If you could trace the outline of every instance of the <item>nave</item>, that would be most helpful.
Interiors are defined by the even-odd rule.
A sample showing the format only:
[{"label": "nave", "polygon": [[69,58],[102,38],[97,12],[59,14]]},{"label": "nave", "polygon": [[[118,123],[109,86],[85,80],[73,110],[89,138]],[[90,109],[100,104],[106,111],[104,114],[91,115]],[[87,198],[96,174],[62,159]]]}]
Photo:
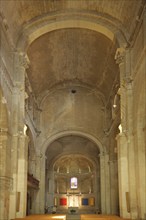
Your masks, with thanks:
[{"label": "nave", "polygon": [[[65,219],[88,220],[92,219],[96,220],[117,219],[146,220],[146,0],[0,0],[0,147],[0,220],[14,220],[19,219],[26,220],[60,219]],[[53,208],[56,208],[56,215],[51,216]]]}]

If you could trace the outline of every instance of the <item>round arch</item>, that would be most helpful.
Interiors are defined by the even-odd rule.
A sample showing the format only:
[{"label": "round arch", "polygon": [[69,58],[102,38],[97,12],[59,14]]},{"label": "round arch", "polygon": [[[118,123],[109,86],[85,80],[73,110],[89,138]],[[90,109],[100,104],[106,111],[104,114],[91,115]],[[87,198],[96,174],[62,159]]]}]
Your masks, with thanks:
[{"label": "round arch", "polygon": [[104,15],[101,19],[101,15],[90,14],[80,13],[80,16],[72,13],[70,14],[60,13],[56,13],[56,14],[40,17],[28,24],[24,27],[19,35],[19,37],[17,43],[17,49],[21,51],[26,52],[27,49],[31,43],[42,35],[49,32],[60,29],[69,28],[82,28],[92,30],[100,33],[104,35],[112,41],[116,38],[118,42],[120,47],[125,46],[127,43],[126,38],[123,31],[119,29],[119,25],[121,28],[121,23],[117,22],[118,21],[114,22],[113,18],[107,17],[109,18],[104,18]]},{"label": "round arch", "polygon": [[[90,155],[84,154],[85,155],[78,153],[78,154],[74,154],[77,155],[79,158],[79,156],[89,161],[90,161],[91,164],[95,167],[99,165],[98,161],[99,163],[99,161],[92,160],[94,159],[89,156]],[[53,170],[55,165],[55,164],[59,159],[67,157],[68,154],[61,154],[60,156],[60,154],[56,156],[51,162],[49,166],[50,168],[51,166]]]},{"label": "round arch", "polygon": [[41,152],[44,156],[45,154],[47,149],[50,144],[59,138],[64,137],[70,135],[75,135],[87,138],[88,139],[97,145],[99,148],[100,153],[105,153],[106,151],[106,149],[98,139],[92,135],[85,132],[79,131],[71,130],[69,131],[63,131],[53,135],[47,138],[46,140],[43,144],[41,150],[42,148]]},{"label": "round arch", "polygon": [[[50,206],[53,204],[53,201],[59,201],[54,204],[58,203],[58,209],[62,209],[59,204],[60,196],[65,194],[61,191],[65,189],[65,192],[70,193],[71,196],[72,192],[70,189],[69,183],[71,179],[71,175],[76,176],[77,176],[79,184],[78,189],[84,198],[84,194],[92,193],[94,196],[95,205],[94,208],[100,210],[101,205],[100,196],[101,198],[100,179],[100,157],[98,157],[98,161],[95,161],[95,158],[91,157],[92,156],[88,154],[84,154],[76,153],[75,154],[63,152],[62,154],[58,154],[57,156],[53,156],[52,160],[50,160],[48,165],[45,170],[46,170],[45,178],[46,194],[50,194],[50,199],[46,198],[45,202]],[[63,137],[69,135],[69,134],[76,135],[84,137],[89,140],[89,138],[92,142],[100,144],[100,148],[102,148],[102,146],[100,142],[94,137],[83,132],[73,131],[68,132],[64,131],[66,132],[60,132],[59,134],[55,134],[46,144],[47,148],[48,147],[47,143],[50,144],[54,141],[61,137]],[[82,172],[80,173],[76,172],[76,166],[78,163],[78,158],[80,158],[80,160],[86,160],[92,164],[92,171],[86,172],[87,173]],[[58,161],[63,159],[67,159],[67,161],[62,163],[64,164],[63,165],[66,170],[65,172],[59,172],[61,173],[55,171],[54,166]],[[66,162],[70,162],[73,158],[73,163],[70,166],[75,168],[75,172],[71,170],[70,169],[67,164],[69,164]],[[68,198],[68,205],[70,208],[71,203],[71,198],[72,197]],[[78,201],[76,205],[79,203],[80,204],[82,200],[77,198],[76,202],[77,201]],[[83,184],[83,179],[85,178],[86,184]],[[89,187],[91,191],[91,192],[88,192],[87,191]],[[52,196],[52,190],[54,190],[54,194]],[[81,211],[84,207],[80,207]],[[45,155],[46,160],[47,159],[47,155]],[[70,171],[69,173],[68,171],[68,167]],[[62,173],[63,175],[63,180],[62,177]],[[86,175],[87,177],[86,179],[85,177]],[[98,192],[97,194],[94,192]],[[51,154],[50,150],[49,153]],[[51,187],[54,186],[54,188]],[[64,186],[63,188],[61,187]],[[65,197],[66,198],[66,194]]]}]

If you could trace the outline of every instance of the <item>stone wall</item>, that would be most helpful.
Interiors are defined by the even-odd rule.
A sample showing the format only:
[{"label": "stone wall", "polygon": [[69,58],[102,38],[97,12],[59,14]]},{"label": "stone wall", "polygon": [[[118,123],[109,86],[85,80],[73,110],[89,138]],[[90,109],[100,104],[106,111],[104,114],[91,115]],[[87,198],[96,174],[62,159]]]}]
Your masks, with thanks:
[{"label": "stone wall", "polygon": [[[41,126],[40,126],[42,133],[45,137],[64,130],[74,130],[83,131],[99,138],[100,139],[103,135],[104,119],[105,113],[103,108],[103,104],[100,98],[95,95],[93,91],[85,88],[73,86],[73,90],[77,91],[74,94],[72,91],[72,87],[61,89],[58,92],[57,90],[52,94],[47,97],[42,105],[41,122]],[[48,121],[48,123],[45,122]]]}]

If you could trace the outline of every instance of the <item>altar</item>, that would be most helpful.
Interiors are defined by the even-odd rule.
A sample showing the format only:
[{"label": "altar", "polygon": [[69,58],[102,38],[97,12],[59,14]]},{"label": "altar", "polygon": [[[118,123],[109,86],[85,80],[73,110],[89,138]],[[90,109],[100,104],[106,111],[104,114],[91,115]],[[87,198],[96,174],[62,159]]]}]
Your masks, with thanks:
[{"label": "altar", "polygon": [[70,194],[66,195],[68,196],[68,207],[79,207],[81,202],[80,199],[81,195],[79,194]]},{"label": "altar", "polygon": [[77,207],[68,207],[68,213],[71,214],[78,214],[79,208]]}]

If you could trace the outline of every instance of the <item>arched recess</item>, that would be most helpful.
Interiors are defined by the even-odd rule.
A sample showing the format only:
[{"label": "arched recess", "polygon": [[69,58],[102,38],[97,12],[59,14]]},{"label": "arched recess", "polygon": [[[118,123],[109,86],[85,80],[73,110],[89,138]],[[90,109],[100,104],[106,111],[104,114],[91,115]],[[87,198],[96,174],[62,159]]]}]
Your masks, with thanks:
[{"label": "arched recess", "polygon": [[[96,202],[101,200],[96,198],[100,196],[100,185],[98,176],[99,168],[96,163],[92,162],[94,161],[90,159],[90,156],[85,156],[81,154],[68,154],[57,158],[54,162],[52,170],[50,166],[46,180],[46,184],[49,184],[48,190],[46,193],[46,200],[47,198],[46,204],[51,205],[50,199],[53,192],[54,196],[53,200],[56,203],[52,204],[57,206],[57,211],[64,212],[68,212],[71,207],[76,207],[80,213],[85,212],[95,213],[97,209],[100,210],[100,202]],[[90,201],[92,197],[92,204],[89,204],[85,207],[83,203],[85,197],[86,201]],[[63,197],[66,201],[66,205],[61,204]],[[70,180],[75,179],[74,185]]]},{"label": "arched recess", "polygon": [[[41,184],[38,198],[40,202],[39,211],[39,213],[43,213],[44,212],[45,202],[45,197],[46,177],[46,171],[45,173],[46,167],[46,153],[48,146],[58,139],[69,135],[73,135],[85,138],[89,140],[96,145],[97,148],[99,153],[97,158],[99,159],[99,172],[101,172],[100,168],[102,171],[101,177],[102,176],[98,181],[102,183],[100,186],[101,198],[99,198],[100,202],[98,203],[105,203],[104,199],[106,199],[105,196],[106,195],[107,195],[105,191],[106,191],[106,187],[105,186],[106,182],[106,178],[104,170],[105,170],[107,165],[106,162],[106,150],[105,148],[99,140],[95,137],[87,133],[79,131],[69,130],[71,131],[63,131],[53,135],[49,137],[48,135],[47,139],[44,142],[40,149],[40,160],[41,164],[40,175],[40,180]],[[103,211],[101,207],[101,211],[105,214],[104,209]],[[53,202],[53,197],[52,200]],[[102,195],[103,193],[103,197]]]},{"label": "arched recess", "polygon": [[[56,139],[49,145],[45,155],[46,161],[46,179],[45,183],[46,193],[45,191],[46,199],[45,205],[50,207],[57,204],[57,211],[62,212],[68,212],[69,206],[77,206],[80,213],[85,212],[95,213],[97,210],[101,210],[101,206],[100,193],[101,193],[100,186],[100,164],[99,149],[97,145],[87,138],[71,134],[69,135],[65,135],[60,138]],[[77,189],[71,189],[70,185],[70,181],[72,176],[76,176],[78,180],[78,185]],[[93,203],[85,207],[82,203],[85,197],[90,200],[92,198]],[[66,206],[64,208],[60,203],[63,196],[67,202]],[[73,202],[74,199],[77,202]],[[58,162],[59,164],[59,169],[58,166]]]},{"label": "arched recess", "polygon": [[67,28],[82,28],[96,31],[104,35],[110,39],[112,41],[116,38],[118,42],[120,47],[125,47],[127,43],[126,38],[126,32],[118,28],[122,26],[118,24],[120,23],[119,22],[115,22],[115,24],[113,19],[109,17],[108,19],[101,16],[89,14],[84,15],[81,12],[79,17],[75,14],[68,14],[68,15],[60,13],[61,14],[57,13],[56,14],[37,18],[37,19],[24,26],[19,35],[16,46],[18,51],[25,52],[31,43],[38,38],[44,34],[55,30]]},{"label": "arched recess", "polygon": [[9,204],[10,188],[12,183],[11,174],[11,169],[10,171],[11,165],[11,151],[8,139],[8,133],[9,123],[7,107],[6,99],[5,98],[1,88],[0,89],[0,204],[1,210],[0,215],[0,219],[8,219],[9,211]]},{"label": "arched recess", "polygon": [[97,145],[101,154],[104,153],[106,153],[106,149],[98,139],[92,135],[91,134],[80,131],[72,130],[66,130],[68,131],[63,131],[53,135],[49,137],[50,136],[48,136],[42,145],[41,152],[44,156],[45,154],[47,149],[50,144],[59,138],[70,135],[75,135],[79,136],[84,137],[90,140]]}]

